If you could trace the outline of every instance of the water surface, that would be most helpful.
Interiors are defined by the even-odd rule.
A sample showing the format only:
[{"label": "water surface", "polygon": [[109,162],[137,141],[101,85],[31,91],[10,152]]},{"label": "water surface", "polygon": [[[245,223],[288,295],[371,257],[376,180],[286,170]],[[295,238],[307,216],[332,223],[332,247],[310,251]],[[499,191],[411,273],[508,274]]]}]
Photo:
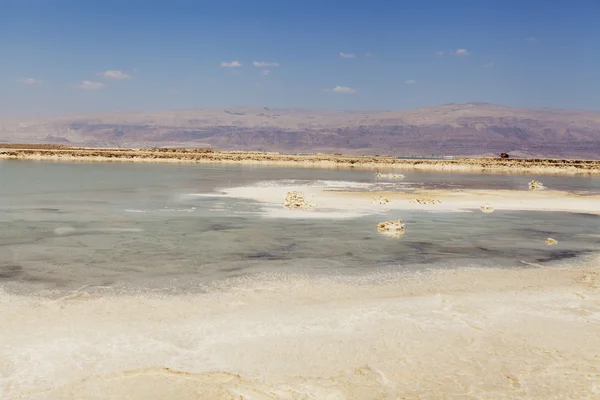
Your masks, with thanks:
[{"label": "water surface", "polygon": [[[70,290],[86,285],[96,285],[117,288],[146,288],[175,291],[201,290],[203,283],[225,278],[243,276],[260,272],[345,275],[389,271],[467,266],[512,267],[523,266],[522,261],[553,266],[564,266],[595,253],[600,247],[600,218],[594,215],[540,212],[455,213],[411,211],[393,211],[386,215],[370,215],[342,220],[265,218],[258,203],[234,198],[187,195],[219,193],[219,189],[263,183],[328,181],[337,186],[350,185],[354,182],[389,187],[390,183],[376,181],[371,171],[349,170],[237,166],[100,163],[64,163],[9,161],[0,165],[0,283],[19,290],[59,289]],[[600,192],[600,180],[589,176],[554,176],[541,178],[527,175],[423,172],[406,171],[404,181],[391,184],[394,190],[412,190],[420,188],[439,188],[526,189],[530,179],[540,179],[552,189],[592,193]],[[408,233],[400,240],[384,238],[373,228],[379,221],[392,218],[403,218]],[[543,242],[547,236],[559,240],[559,246],[549,247]]]}]

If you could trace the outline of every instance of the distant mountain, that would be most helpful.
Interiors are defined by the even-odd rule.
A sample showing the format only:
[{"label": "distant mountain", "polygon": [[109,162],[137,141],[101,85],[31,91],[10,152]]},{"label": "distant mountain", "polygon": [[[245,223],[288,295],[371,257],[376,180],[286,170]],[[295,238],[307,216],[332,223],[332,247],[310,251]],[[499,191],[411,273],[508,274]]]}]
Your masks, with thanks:
[{"label": "distant mountain", "polygon": [[503,151],[525,156],[600,158],[600,112],[553,109],[522,109],[484,103],[451,104],[405,111],[333,111],[298,109],[281,109],[238,107],[222,109],[201,109],[170,111],[151,113],[114,113],[40,119],[0,121],[0,141],[15,143],[60,143],[76,145],[111,147],[213,146],[219,149],[235,149],[292,152],[320,152],[410,155],[473,155],[496,154]]}]

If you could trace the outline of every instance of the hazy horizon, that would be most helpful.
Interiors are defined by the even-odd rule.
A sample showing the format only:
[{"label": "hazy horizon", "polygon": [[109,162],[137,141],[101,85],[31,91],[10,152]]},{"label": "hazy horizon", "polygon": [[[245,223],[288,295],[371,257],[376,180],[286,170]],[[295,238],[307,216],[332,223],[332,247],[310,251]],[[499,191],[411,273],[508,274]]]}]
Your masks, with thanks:
[{"label": "hazy horizon", "polygon": [[425,109],[430,109],[452,105],[459,106],[475,105],[497,107],[528,110],[536,110],[577,111],[594,113],[595,112],[600,112],[600,109],[581,109],[550,107],[514,107],[506,104],[475,101],[468,101],[470,102],[458,103],[452,102],[448,103],[427,105],[420,107],[412,108],[380,109],[346,109],[306,107],[272,107],[256,105],[251,106],[245,105],[216,106],[180,108],[154,109],[138,109],[134,108],[126,109],[109,109],[92,112],[68,113],[28,113],[8,115],[3,115],[0,111],[0,118],[8,120],[16,118],[66,118],[84,115],[123,114],[148,113],[178,112],[200,110],[217,110],[240,109],[246,108],[251,109],[287,110],[292,111],[333,112],[364,113],[377,113],[397,111],[411,111]]}]

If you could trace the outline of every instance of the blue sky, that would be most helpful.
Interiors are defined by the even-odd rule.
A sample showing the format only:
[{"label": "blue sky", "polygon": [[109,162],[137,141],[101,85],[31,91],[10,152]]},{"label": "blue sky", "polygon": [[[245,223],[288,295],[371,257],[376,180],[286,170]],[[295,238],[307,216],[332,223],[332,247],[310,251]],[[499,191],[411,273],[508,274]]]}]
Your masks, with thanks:
[{"label": "blue sky", "polygon": [[600,109],[600,1],[519,0],[424,0],[414,1],[255,0],[187,1],[119,0],[0,0],[0,115],[91,113],[113,110],[159,110],[202,107],[254,106],[339,109],[408,109],[454,102],[482,101],[516,106]]}]

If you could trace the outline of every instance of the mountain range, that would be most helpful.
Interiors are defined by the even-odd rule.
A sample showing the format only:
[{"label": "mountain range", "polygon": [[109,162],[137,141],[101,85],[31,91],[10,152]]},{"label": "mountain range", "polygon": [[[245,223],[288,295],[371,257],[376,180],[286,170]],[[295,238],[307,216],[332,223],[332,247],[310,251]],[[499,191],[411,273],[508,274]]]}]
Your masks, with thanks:
[{"label": "mountain range", "polygon": [[194,147],[211,146],[222,150],[231,149],[286,152],[290,153],[315,152],[358,154],[387,154],[401,156],[417,155],[426,156],[479,156],[506,152],[518,156],[584,158],[600,159],[600,112],[556,109],[536,109],[516,108],[485,103],[445,104],[444,105],[401,111],[341,111],[244,107],[181,110],[156,112],[121,112],[63,117],[43,117],[0,120],[0,141],[7,143],[40,143],[98,147]]}]

